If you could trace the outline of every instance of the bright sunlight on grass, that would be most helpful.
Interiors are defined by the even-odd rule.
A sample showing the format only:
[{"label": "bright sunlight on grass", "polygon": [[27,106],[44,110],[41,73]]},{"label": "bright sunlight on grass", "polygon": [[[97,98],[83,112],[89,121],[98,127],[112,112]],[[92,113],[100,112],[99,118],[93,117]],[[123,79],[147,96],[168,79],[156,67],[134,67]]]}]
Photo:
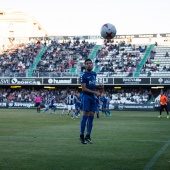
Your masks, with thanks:
[{"label": "bright sunlight on grass", "polygon": [[3,170],[55,170],[118,170],[145,170],[149,168],[155,170],[162,170],[170,168],[170,129],[170,120],[166,118],[165,112],[160,120],[157,118],[158,114],[157,112],[117,111],[113,111],[113,117],[105,117],[101,114],[99,119],[95,119],[91,137],[93,141],[93,144],[82,145],[79,140],[79,130],[80,116],[78,119],[74,120],[67,116],[60,116],[61,111],[57,111],[57,114],[41,113],[36,113],[36,110],[28,109],[0,109],[0,169]]}]

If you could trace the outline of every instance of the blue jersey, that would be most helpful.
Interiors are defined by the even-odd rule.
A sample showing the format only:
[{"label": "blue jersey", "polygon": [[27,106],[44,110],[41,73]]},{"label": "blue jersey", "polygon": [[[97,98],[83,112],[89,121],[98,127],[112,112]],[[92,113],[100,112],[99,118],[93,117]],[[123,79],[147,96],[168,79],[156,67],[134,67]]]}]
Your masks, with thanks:
[{"label": "blue jersey", "polygon": [[49,105],[50,105],[50,99],[52,98],[47,98],[46,100],[46,104]]},{"label": "blue jersey", "polygon": [[49,103],[49,108],[51,108],[55,107],[54,104],[54,98],[50,98]]},{"label": "blue jersey", "polygon": [[83,92],[81,92],[80,95],[80,109],[82,110],[83,97]]},{"label": "blue jersey", "polygon": [[46,101],[46,105],[50,106],[52,102],[52,98],[47,98]]},{"label": "blue jersey", "polygon": [[[91,111],[95,112],[96,110],[96,104],[97,104],[95,99],[95,95],[90,93],[82,92],[81,101],[81,105],[82,111],[86,111],[87,112]],[[96,80],[96,72],[92,72],[94,71],[90,72],[84,72],[80,77],[80,83],[83,84],[85,83],[86,84],[86,88],[93,91],[95,90]]]},{"label": "blue jersey", "polygon": [[80,94],[80,101],[82,101],[83,93],[82,91]]},{"label": "blue jersey", "polygon": [[107,107],[109,108],[110,103],[111,99],[110,97],[107,97]]},{"label": "blue jersey", "polygon": [[53,106],[54,104],[54,98],[50,98],[49,101],[49,106]]},{"label": "blue jersey", "polygon": [[99,97],[95,96],[96,104],[96,112],[99,112],[100,106],[100,101]]},{"label": "blue jersey", "polygon": [[101,96],[100,99],[100,100],[102,103],[102,108],[106,108],[107,102],[107,98],[105,96]]},{"label": "blue jersey", "polygon": [[[90,72],[84,72],[80,77],[80,82],[81,84],[85,83],[86,84],[86,88],[93,91],[95,90],[96,80],[96,72],[92,72],[94,71]],[[87,93],[90,95],[92,94]],[[85,93],[84,91],[83,93]]]}]

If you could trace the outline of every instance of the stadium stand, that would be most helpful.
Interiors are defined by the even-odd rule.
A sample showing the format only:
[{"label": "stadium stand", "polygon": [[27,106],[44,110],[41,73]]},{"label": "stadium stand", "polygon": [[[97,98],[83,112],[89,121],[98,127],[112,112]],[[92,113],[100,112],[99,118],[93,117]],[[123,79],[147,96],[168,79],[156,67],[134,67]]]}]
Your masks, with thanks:
[{"label": "stadium stand", "polygon": [[35,59],[39,53],[41,46],[40,48],[40,43],[31,43],[27,44],[22,44],[9,46],[11,47],[0,55],[0,75],[3,77],[27,77],[29,69],[31,68],[33,64]]},{"label": "stadium stand", "polygon": [[135,73],[134,74],[135,77],[138,77],[140,75],[140,71],[146,61],[150,54],[152,49],[153,49],[154,45],[152,45],[154,44],[150,45],[145,54],[143,58],[137,68]]},{"label": "stadium stand", "polygon": [[[129,44],[124,42],[116,43],[106,43],[103,45],[97,45],[94,43],[75,41],[71,42],[71,41],[61,43],[56,41],[52,41],[46,44],[38,41],[35,43],[22,44],[15,46],[13,46],[0,55],[0,75],[3,77],[73,77],[71,76],[79,77],[80,73],[84,71],[83,64],[85,59],[89,57],[94,60],[94,71],[98,71],[98,77],[113,77],[117,78],[124,77],[168,77],[170,69],[170,61],[169,57],[170,51],[170,46],[137,44]],[[130,91],[126,88],[115,93],[106,88],[106,94],[112,94],[111,104],[141,104],[150,103],[155,100],[150,98],[149,91],[144,88],[144,90],[137,89],[133,91]],[[35,95],[30,95],[30,89],[19,89],[11,90],[1,89],[1,101],[6,102],[9,100],[20,102],[32,102]],[[47,93],[48,94],[50,90],[41,89],[42,94]],[[60,94],[56,94],[59,98],[61,97],[61,93]],[[34,93],[31,89],[31,94],[35,94]],[[70,62],[74,60],[74,63]],[[74,69],[74,71],[70,70]]]},{"label": "stadium stand", "polygon": [[142,68],[139,76],[158,77],[167,77],[169,76],[170,66],[170,61],[169,56],[170,50],[170,46],[163,46],[159,45],[161,46],[155,46],[153,50],[151,50],[149,57],[143,66],[143,68]]},{"label": "stadium stand", "polygon": [[95,64],[97,69],[98,67],[99,71],[98,75],[103,77],[106,76],[119,77],[117,76],[125,77],[129,77],[133,76],[133,75],[136,70],[136,68],[139,64],[143,58],[146,52],[147,46],[145,45],[143,46],[139,45],[137,46],[129,44],[125,44],[125,42],[122,42],[119,44],[105,43],[97,52],[97,53],[95,60]]},{"label": "stadium stand", "polygon": [[36,77],[56,77],[77,75],[77,70],[79,69],[79,65],[81,65],[82,61],[89,57],[89,55],[93,49],[95,45],[94,43],[89,43],[85,41],[79,42],[81,41],[77,40],[72,42],[71,41],[62,43],[59,43],[55,41],[52,41],[47,48],[38,63],[36,68],[34,70],[32,75]]},{"label": "stadium stand", "polygon": [[170,46],[161,45],[157,46],[153,45],[137,44],[126,44],[125,42],[115,43],[106,43],[102,45],[97,45],[94,43],[89,43],[88,41],[84,41],[80,42],[79,40],[70,41],[61,43],[54,41],[47,43],[47,46],[37,40],[36,42],[32,43],[15,45],[11,46],[7,51],[1,52],[0,57],[0,77],[54,77],[79,76],[84,70],[83,64],[85,59],[88,57],[92,59],[94,63],[94,71],[98,72],[98,77],[109,77],[107,76],[116,77],[158,77],[160,76],[165,77],[169,76],[170,66],[170,60],[169,56],[170,52]]},{"label": "stadium stand", "polygon": [[46,49],[47,51],[47,47],[45,46],[44,48],[43,46],[40,52],[37,57],[36,57],[32,66],[29,70],[28,75],[28,77],[32,77],[33,73],[33,72],[35,69],[38,63],[41,59],[41,58],[44,53]]}]

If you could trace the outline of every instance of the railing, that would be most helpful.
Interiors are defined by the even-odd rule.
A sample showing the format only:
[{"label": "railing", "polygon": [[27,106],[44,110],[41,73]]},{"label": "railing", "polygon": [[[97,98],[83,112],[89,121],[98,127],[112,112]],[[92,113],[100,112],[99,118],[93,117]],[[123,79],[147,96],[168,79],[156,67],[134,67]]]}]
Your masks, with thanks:
[{"label": "railing", "polygon": [[[79,72],[73,73],[67,72],[43,72],[39,73],[33,73],[31,77],[78,77],[83,73]],[[97,72],[97,76],[100,77],[134,77],[135,72]],[[170,73],[170,71],[163,71],[159,72],[148,72],[140,73],[139,71],[139,77],[169,77]],[[9,72],[7,73],[0,73],[0,77],[28,77],[28,74],[26,73],[17,73]]]}]

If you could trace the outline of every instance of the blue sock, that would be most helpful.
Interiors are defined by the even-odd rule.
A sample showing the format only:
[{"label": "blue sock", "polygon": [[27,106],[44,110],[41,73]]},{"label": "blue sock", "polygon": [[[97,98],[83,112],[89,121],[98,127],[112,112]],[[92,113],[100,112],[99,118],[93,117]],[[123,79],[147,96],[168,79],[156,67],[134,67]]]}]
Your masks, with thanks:
[{"label": "blue sock", "polygon": [[76,110],[75,115],[78,116],[78,110]]},{"label": "blue sock", "polygon": [[74,119],[75,115],[75,113],[74,111],[71,115],[71,117],[73,117]]},{"label": "blue sock", "polygon": [[90,135],[92,130],[93,124],[93,122],[94,116],[88,116],[87,127],[87,135]]},{"label": "blue sock", "polygon": [[110,110],[105,111],[110,115]]},{"label": "blue sock", "polygon": [[80,110],[78,110],[77,113],[77,115],[80,114]]},{"label": "blue sock", "polygon": [[85,130],[86,122],[88,118],[89,117],[84,115],[83,114],[82,119],[80,123],[80,134],[83,135]]},{"label": "blue sock", "polygon": [[56,106],[55,108],[54,106],[54,113],[57,109]]}]

